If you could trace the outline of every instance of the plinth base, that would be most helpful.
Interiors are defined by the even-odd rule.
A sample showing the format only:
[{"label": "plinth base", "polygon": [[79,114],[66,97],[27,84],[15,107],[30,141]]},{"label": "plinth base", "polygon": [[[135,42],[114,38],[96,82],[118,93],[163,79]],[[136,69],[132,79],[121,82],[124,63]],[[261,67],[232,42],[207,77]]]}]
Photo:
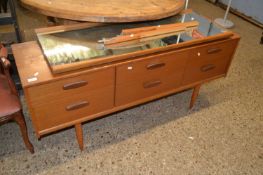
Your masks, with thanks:
[{"label": "plinth base", "polygon": [[221,18],[218,18],[214,20],[215,23],[223,27],[229,29],[227,28],[231,28],[234,27],[234,23],[233,22],[229,20],[225,20]]}]

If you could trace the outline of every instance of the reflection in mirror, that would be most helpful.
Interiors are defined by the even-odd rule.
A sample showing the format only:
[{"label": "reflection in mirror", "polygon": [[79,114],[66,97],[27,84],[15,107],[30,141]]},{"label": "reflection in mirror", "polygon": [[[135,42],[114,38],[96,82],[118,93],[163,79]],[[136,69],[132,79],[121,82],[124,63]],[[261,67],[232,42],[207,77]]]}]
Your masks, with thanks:
[{"label": "reflection in mirror", "polygon": [[[85,61],[93,59],[100,59],[109,56],[118,55],[150,49],[164,47],[168,45],[176,44],[179,32],[172,35],[161,35],[164,37],[158,37],[148,41],[119,47],[105,47],[100,41],[106,38],[113,38],[119,36],[124,30],[144,27],[159,26],[170,24],[175,24],[181,21],[182,16],[178,15],[175,16],[159,20],[148,22],[117,24],[106,25],[102,26],[63,32],[57,32],[45,34],[38,34],[38,40],[49,64],[54,65],[69,64],[75,62]],[[199,25],[197,28],[190,31],[181,32],[179,44],[183,42],[204,38],[204,37],[216,35],[225,32],[219,28],[206,18],[193,12],[185,15],[185,22],[197,21]]]}]

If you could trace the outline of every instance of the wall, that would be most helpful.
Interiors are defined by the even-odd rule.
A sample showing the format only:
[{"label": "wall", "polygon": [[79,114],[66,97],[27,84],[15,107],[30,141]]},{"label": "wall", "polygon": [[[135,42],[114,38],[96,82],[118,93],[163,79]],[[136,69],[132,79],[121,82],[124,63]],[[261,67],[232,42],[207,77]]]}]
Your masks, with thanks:
[{"label": "wall", "polygon": [[[251,17],[255,20],[263,24],[263,0],[232,0],[232,2],[231,7],[235,9],[239,12],[243,13],[247,16]],[[227,5],[228,4],[228,0],[219,0],[219,2],[221,2]]]}]

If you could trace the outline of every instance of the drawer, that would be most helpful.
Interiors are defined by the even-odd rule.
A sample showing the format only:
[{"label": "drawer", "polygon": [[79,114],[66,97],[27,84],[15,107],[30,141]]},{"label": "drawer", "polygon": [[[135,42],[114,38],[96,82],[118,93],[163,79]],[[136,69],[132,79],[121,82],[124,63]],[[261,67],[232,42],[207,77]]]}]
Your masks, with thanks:
[{"label": "drawer", "polygon": [[114,86],[106,87],[98,89],[90,93],[83,92],[82,94],[77,94],[73,96],[61,98],[62,99],[56,99],[52,100],[48,103],[44,104],[36,104],[31,106],[35,117],[34,123],[37,127],[39,131],[51,128],[69,122],[86,117],[89,115],[94,114],[113,108],[114,100]]},{"label": "drawer", "polygon": [[30,102],[30,103],[35,104],[45,104],[55,99],[61,99],[65,97],[68,97],[75,96],[78,94],[93,93],[93,91],[100,88],[114,85],[115,76],[114,72],[114,68],[108,68],[106,69],[98,70],[85,74],[52,82],[45,84],[28,88],[28,94]]},{"label": "drawer", "polygon": [[227,68],[232,58],[233,52],[234,52],[237,45],[237,40],[229,40],[227,41],[215,44],[208,44],[204,46],[201,46],[197,47],[191,51],[190,51],[188,63],[185,72],[183,83],[184,85],[196,82],[197,81],[205,80],[219,75],[223,75],[226,74]]},{"label": "drawer", "polygon": [[180,86],[182,79],[185,66],[187,61],[188,55],[188,51],[175,51],[162,54],[146,57],[141,60],[137,60],[117,66],[116,71],[116,97],[115,102],[116,106],[125,104],[148,97],[153,96],[157,94]]}]

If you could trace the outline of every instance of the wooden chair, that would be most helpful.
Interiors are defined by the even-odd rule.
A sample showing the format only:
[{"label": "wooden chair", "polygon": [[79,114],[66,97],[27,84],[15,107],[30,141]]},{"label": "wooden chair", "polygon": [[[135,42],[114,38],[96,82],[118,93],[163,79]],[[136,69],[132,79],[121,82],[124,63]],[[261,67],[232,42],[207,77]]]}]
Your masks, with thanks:
[{"label": "wooden chair", "polygon": [[0,74],[0,124],[6,123],[10,121],[14,121],[19,125],[22,135],[24,143],[31,153],[34,153],[34,149],[32,144],[30,142],[27,133],[27,129],[20,102],[18,93],[13,82],[9,73],[10,63],[8,59],[7,58],[7,49],[2,46],[4,45],[0,44],[0,61],[1,65]]}]

